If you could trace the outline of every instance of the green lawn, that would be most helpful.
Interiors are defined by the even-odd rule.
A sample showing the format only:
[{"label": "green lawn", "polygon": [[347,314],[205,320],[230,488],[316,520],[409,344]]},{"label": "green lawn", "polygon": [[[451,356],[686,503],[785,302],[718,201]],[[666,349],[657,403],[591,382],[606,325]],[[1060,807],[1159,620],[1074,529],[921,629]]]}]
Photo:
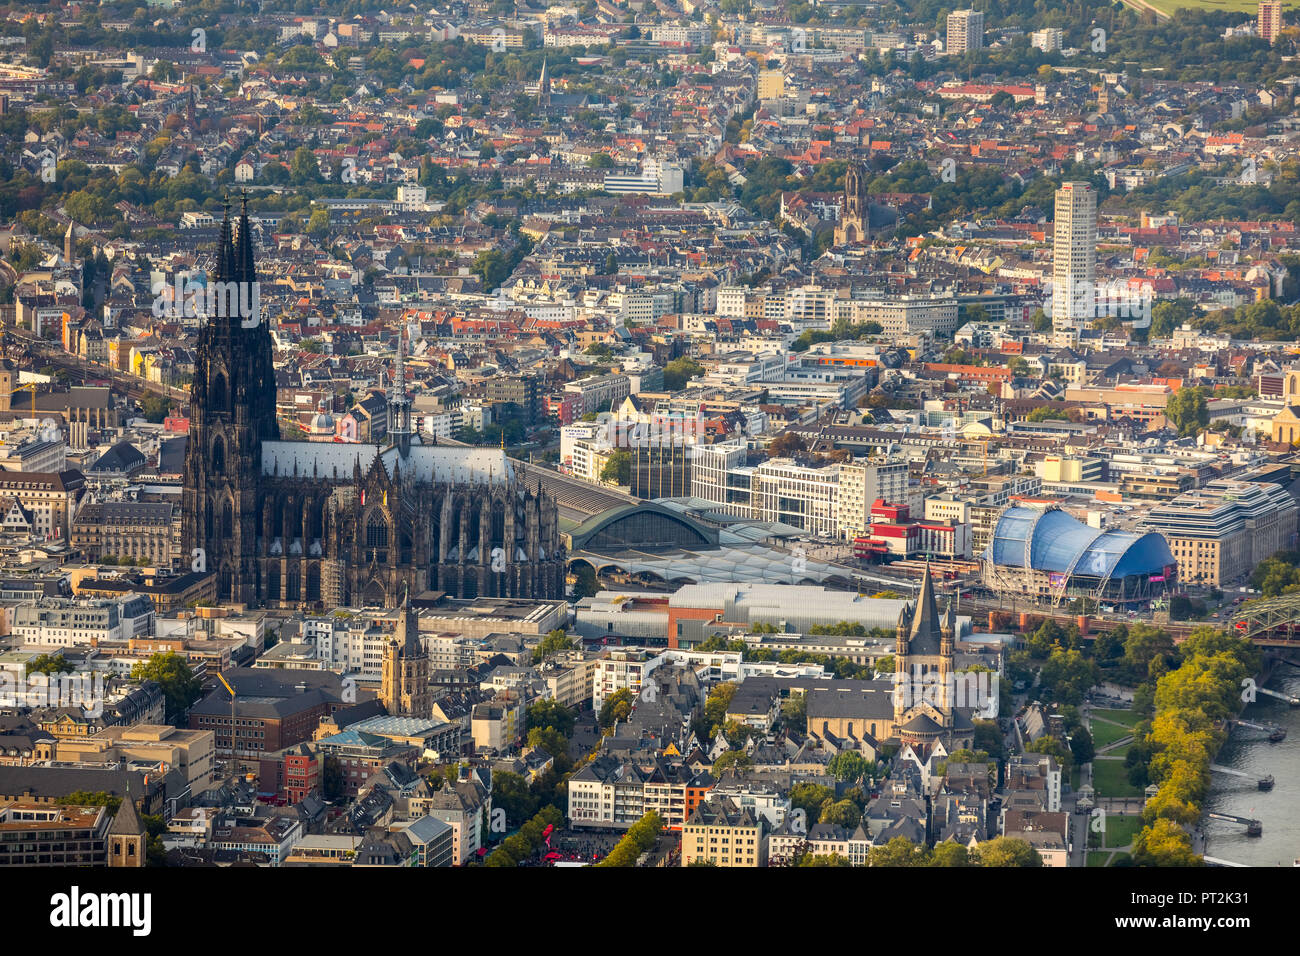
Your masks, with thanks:
[{"label": "green lawn", "polygon": [[[1247,12],[1253,15],[1257,13],[1258,7],[1258,0],[1146,0],[1149,4],[1165,14],[1172,15],[1179,9],[1199,9],[1228,12]],[[1284,2],[1283,7],[1284,13],[1294,9],[1294,3]]]},{"label": "green lawn", "polygon": [[1096,717],[1103,718],[1115,723],[1119,723],[1130,728],[1134,727],[1140,718],[1136,712],[1131,710],[1103,709],[1094,709],[1089,712]]},{"label": "green lawn", "polygon": [[1105,847],[1110,848],[1119,848],[1129,846],[1143,826],[1141,818],[1134,816],[1123,816],[1109,813],[1105,819]]},{"label": "green lawn", "polygon": [[1107,865],[1112,855],[1109,851],[1088,851],[1086,859],[1086,867],[1103,867]]},{"label": "green lawn", "polygon": [[1123,760],[1095,759],[1093,763],[1093,786],[1098,796],[1113,797],[1136,797],[1142,795],[1142,790],[1129,782],[1125,765]]},{"label": "green lawn", "polygon": [[1103,748],[1126,736],[1131,736],[1133,730],[1128,726],[1121,726],[1113,723],[1109,723],[1099,719],[1092,719],[1091,724],[1091,733],[1094,746],[1099,751]]}]

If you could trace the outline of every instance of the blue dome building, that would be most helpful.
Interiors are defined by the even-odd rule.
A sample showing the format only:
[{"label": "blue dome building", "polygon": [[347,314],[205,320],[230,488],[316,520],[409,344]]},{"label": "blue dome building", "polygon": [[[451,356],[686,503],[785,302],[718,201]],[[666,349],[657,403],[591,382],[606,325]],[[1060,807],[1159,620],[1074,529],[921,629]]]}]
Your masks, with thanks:
[{"label": "blue dome building", "polygon": [[1097,529],[1079,521],[1057,507],[1036,508],[1013,505],[1003,509],[995,524],[990,544],[982,555],[984,585],[992,590],[1021,593],[1056,604],[1080,596],[1107,603],[1138,604],[1163,596],[1176,580],[1176,562],[1164,537],[1159,534]]}]

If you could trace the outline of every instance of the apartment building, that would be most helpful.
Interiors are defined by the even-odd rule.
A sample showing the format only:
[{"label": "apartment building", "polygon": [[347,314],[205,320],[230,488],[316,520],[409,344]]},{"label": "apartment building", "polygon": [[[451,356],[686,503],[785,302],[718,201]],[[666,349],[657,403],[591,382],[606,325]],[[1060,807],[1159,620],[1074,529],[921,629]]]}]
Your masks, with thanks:
[{"label": "apartment building", "polygon": [[1167,503],[1155,507],[1139,522],[1139,529],[1163,534],[1178,564],[1179,580],[1214,588],[1237,583],[1249,575],[1256,565],[1281,550],[1290,550],[1296,546],[1299,510],[1294,499],[1282,486],[1273,483],[1223,479],[1209,482],[1205,487],[1185,492]]},{"label": "apartment building", "polygon": [[642,682],[648,674],[666,661],[662,656],[651,656],[647,651],[631,649],[608,650],[595,662],[592,671],[592,695],[593,707],[598,713],[607,699],[619,690],[628,689],[635,696],[639,694]]},{"label": "apartment building", "polygon": [[947,16],[946,27],[947,52],[951,55],[958,56],[983,47],[984,12],[972,9],[954,11]]},{"label": "apartment building", "polygon": [[688,866],[697,861],[708,862],[720,867],[737,868],[765,867],[767,860],[767,845],[763,818],[747,807],[737,807],[730,799],[705,800],[697,806],[689,821],[683,826],[681,865]]},{"label": "apartment building", "polygon": [[55,473],[35,472],[0,472],[0,497],[16,499],[32,516],[33,533],[55,539],[69,540],[71,532],[70,523],[85,487],[85,478],[79,470],[69,470]]},{"label": "apartment building", "polygon": [[604,753],[570,776],[568,783],[569,808],[568,815],[571,826],[626,829],[639,821],[645,812],[644,788],[645,776],[633,762]]},{"label": "apartment building", "polygon": [[153,634],[155,614],[153,603],[145,596],[132,593],[118,599],[75,599],[47,598],[30,605],[23,605],[14,609],[11,633],[28,646],[73,647],[126,642],[133,638]]}]

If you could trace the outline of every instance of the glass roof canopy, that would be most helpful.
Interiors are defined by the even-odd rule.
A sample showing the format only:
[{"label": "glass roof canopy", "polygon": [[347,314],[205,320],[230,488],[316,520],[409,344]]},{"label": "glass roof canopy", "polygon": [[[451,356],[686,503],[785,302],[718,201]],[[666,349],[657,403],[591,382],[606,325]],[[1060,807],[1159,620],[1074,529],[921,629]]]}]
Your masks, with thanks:
[{"label": "glass roof canopy", "polygon": [[1166,541],[1160,534],[1096,529],[1082,523],[1061,510],[1012,507],[1002,513],[995,527],[991,544],[983,556],[1000,566],[1027,567],[1031,570],[1102,578],[1161,574],[1167,567],[1176,563]]}]

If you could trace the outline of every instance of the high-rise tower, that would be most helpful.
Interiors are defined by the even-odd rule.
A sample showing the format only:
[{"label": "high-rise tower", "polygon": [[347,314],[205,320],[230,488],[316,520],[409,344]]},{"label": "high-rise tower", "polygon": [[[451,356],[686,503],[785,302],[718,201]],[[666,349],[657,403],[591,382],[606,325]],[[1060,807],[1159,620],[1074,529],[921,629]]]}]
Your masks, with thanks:
[{"label": "high-rise tower", "polygon": [[1055,193],[1052,305],[1051,317],[1056,328],[1075,328],[1083,326],[1095,318],[1096,304],[1095,282],[1096,278],[1096,236],[1097,222],[1096,191],[1089,182],[1065,182]]}]

